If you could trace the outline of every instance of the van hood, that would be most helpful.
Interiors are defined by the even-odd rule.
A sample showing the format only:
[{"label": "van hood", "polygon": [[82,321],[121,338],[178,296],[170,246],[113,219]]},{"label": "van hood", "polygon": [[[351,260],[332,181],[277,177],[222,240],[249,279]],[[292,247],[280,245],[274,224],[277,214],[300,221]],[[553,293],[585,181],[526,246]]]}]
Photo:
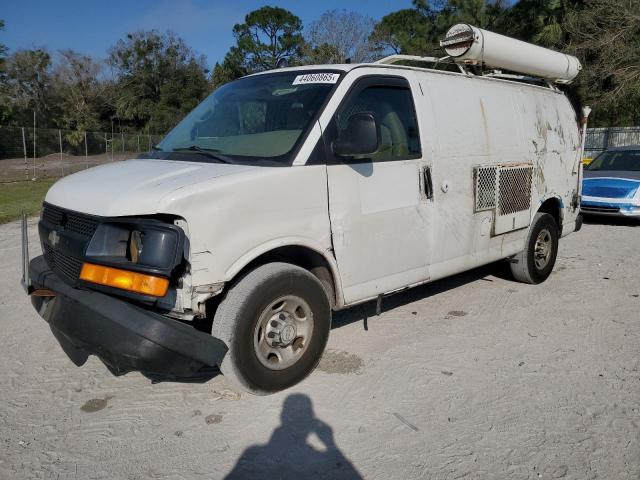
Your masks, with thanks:
[{"label": "van hood", "polygon": [[640,179],[600,177],[593,177],[591,178],[584,178],[582,192],[585,196],[615,199],[628,199],[633,198],[640,187]]},{"label": "van hood", "polygon": [[216,178],[239,174],[259,168],[252,166],[151,159],[136,159],[120,162],[106,164],[65,177],[53,185],[46,195],[45,202],[68,209],[99,216],[114,216],[147,215],[161,213],[158,208],[165,197],[182,188]]}]

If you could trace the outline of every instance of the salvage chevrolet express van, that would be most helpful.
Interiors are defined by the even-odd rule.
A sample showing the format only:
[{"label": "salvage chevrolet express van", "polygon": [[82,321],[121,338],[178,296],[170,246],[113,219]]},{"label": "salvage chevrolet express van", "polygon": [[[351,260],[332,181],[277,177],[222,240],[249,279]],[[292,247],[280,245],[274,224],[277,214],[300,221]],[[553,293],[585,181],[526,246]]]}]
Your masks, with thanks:
[{"label": "salvage chevrolet express van", "polygon": [[[23,278],[33,302],[70,358],[79,365],[94,353],[117,375],[131,371],[181,376],[215,366],[243,388],[258,395],[282,390],[304,379],[319,362],[330,332],[331,312],[502,259],[508,259],[515,279],[533,284],[545,281],[554,266],[559,238],[576,230],[581,147],[575,112],[556,84],[571,80],[580,64],[570,57],[464,25],[449,33],[443,44],[452,57],[447,60],[394,56],[375,63],[287,68],[248,76],[220,87],[192,111],[149,153],[132,160],[107,164],[61,179],[47,193],[38,227],[43,255],[32,259]],[[513,59],[499,51],[500,41],[519,53]],[[504,74],[489,68],[507,68],[527,75]],[[534,58],[533,65],[517,65],[520,58]],[[482,40],[484,59],[473,55]],[[398,65],[400,60],[411,60],[413,66]]]}]

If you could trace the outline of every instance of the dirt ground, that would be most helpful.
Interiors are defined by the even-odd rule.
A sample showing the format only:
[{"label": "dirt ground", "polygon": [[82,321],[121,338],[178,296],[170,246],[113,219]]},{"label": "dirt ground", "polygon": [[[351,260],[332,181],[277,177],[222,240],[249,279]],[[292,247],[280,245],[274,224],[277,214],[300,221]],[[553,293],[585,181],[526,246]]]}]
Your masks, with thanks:
[{"label": "dirt ground", "polygon": [[[639,479],[640,471],[640,226],[587,224],[582,231],[563,240],[555,271],[546,283],[534,287],[510,281],[502,264],[493,265],[385,299],[383,315],[375,317],[375,305],[370,304],[336,315],[328,349],[318,370],[299,386],[275,395],[260,398],[237,392],[221,375],[202,383],[156,382],[135,373],[116,378],[94,357],[82,368],[72,366],[19,287],[19,223],[0,226],[0,318],[2,329],[0,351],[0,479],[208,479],[227,478],[510,479]],[[34,249],[35,229],[31,228]]]},{"label": "dirt ground", "polygon": [[135,157],[139,154],[131,152],[118,153],[110,154],[91,155],[87,157],[79,156],[52,154],[44,157],[32,158],[28,158],[26,164],[24,158],[18,158],[0,159],[0,183],[17,181],[30,180],[34,178],[40,179],[49,178],[60,178],[82,170],[113,161],[119,161]]}]

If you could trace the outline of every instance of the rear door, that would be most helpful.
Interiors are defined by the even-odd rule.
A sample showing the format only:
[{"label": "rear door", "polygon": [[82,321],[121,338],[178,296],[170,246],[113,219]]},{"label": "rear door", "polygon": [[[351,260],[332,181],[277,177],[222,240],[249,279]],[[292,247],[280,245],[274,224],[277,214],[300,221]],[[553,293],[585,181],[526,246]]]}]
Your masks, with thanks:
[{"label": "rear door", "polygon": [[[414,100],[415,89],[411,86],[412,78],[398,75],[361,75],[352,84],[333,117],[323,125],[321,121],[327,158],[329,209],[334,249],[341,277],[345,302],[351,303],[427,280],[429,276],[428,264],[429,244],[429,216],[431,201],[427,196],[428,174],[423,156]],[[363,158],[341,158],[333,154],[332,143],[345,127],[351,114],[371,112],[380,128],[381,144],[377,152]]]}]

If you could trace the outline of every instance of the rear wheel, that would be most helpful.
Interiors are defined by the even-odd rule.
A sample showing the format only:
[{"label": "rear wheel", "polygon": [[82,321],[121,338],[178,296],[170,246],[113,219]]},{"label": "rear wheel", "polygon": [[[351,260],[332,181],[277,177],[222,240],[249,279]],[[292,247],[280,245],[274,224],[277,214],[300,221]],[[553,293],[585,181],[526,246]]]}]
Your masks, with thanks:
[{"label": "rear wheel", "polygon": [[297,383],[310,374],[319,362],[328,338],[331,321],[331,311],[327,295],[320,281],[308,271],[294,265],[283,263],[271,263],[256,268],[245,275],[230,288],[216,311],[213,324],[212,334],[226,343],[229,349],[220,367],[223,374],[251,393],[263,395],[285,389]]},{"label": "rear wheel", "polygon": [[558,227],[554,219],[551,215],[544,213],[537,213],[534,218],[529,230],[524,250],[518,254],[514,256],[510,263],[511,271],[515,279],[523,283],[536,284],[543,282],[547,279],[554,267],[557,255],[558,247]]}]

